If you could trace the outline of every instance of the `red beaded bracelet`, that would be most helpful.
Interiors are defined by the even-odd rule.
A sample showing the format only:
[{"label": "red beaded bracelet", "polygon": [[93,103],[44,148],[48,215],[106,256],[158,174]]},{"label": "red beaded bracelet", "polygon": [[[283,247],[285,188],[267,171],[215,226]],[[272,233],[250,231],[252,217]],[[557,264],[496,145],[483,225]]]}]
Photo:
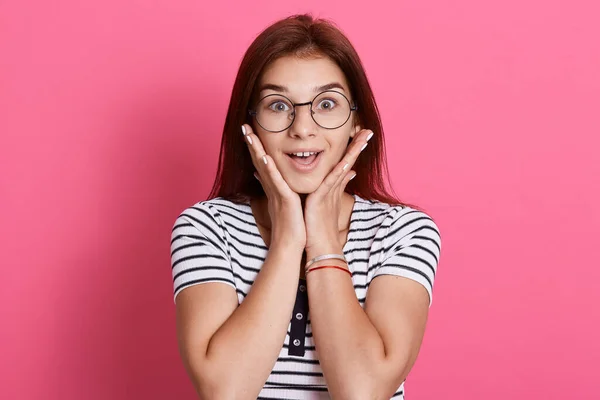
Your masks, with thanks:
[{"label": "red beaded bracelet", "polygon": [[317,270],[327,268],[332,268],[339,269],[346,272],[352,277],[352,274],[350,270],[339,266],[333,265],[324,265],[326,266],[321,266],[310,268],[306,271],[305,270],[305,275],[308,275],[308,273],[314,270]]}]

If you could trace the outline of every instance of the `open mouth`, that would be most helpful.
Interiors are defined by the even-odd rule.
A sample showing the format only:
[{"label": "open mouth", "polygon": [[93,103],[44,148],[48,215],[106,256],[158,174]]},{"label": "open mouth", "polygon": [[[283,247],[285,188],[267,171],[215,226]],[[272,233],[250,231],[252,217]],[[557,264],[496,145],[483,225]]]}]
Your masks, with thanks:
[{"label": "open mouth", "polygon": [[287,155],[291,158],[296,162],[303,165],[309,165],[313,163],[322,152],[323,151],[321,151],[317,152],[289,153]]},{"label": "open mouth", "polygon": [[302,172],[310,172],[316,168],[323,153],[323,151],[312,151],[314,152],[291,153],[286,153],[292,165],[297,171]]}]

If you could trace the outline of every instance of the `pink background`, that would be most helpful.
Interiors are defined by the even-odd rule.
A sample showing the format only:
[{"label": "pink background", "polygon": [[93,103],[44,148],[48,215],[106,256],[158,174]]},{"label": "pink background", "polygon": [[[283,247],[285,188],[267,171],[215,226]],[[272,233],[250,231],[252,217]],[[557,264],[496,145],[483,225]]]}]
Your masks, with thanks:
[{"label": "pink background", "polygon": [[226,2],[160,1],[4,1],[0,5],[0,243],[2,275],[0,282],[0,399],[194,399],[194,394],[177,353],[169,252],[170,228],[180,210],[207,196],[216,167],[220,135],[232,85],[241,57],[257,33],[274,20],[299,11],[334,19],[346,33],[361,55],[381,110],[394,186],[401,199],[422,205],[436,219],[442,231],[443,247],[428,328],[419,359],[407,382],[407,399],[598,399],[600,267],[597,254],[600,238],[600,139],[600,35],[598,2],[439,0],[425,2],[281,1]]}]

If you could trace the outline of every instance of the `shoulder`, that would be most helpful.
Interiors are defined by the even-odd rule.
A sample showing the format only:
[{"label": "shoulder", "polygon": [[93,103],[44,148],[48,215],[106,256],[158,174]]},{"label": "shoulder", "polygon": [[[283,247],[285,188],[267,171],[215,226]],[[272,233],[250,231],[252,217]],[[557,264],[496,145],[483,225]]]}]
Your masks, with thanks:
[{"label": "shoulder", "polygon": [[408,205],[393,205],[373,200],[362,199],[356,195],[355,218],[360,224],[367,224],[373,228],[377,228],[379,234],[384,233],[386,242],[397,242],[401,240],[407,240],[415,235],[419,237],[425,237],[432,240],[440,247],[441,245],[441,236],[439,227],[430,213],[424,210]]},{"label": "shoulder", "polygon": [[414,245],[419,246],[419,244],[427,243],[435,248],[437,255],[441,250],[441,234],[438,226],[432,217],[428,212],[408,206],[393,206],[388,214],[389,228],[387,231],[385,241],[387,245],[394,245],[409,246]]},{"label": "shoulder", "polygon": [[246,220],[252,215],[248,204],[236,203],[221,197],[217,197],[211,199],[199,201],[194,204],[187,207],[178,215],[176,223],[182,220],[189,220],[193,222],[199,223],[203,222],[216,224],[223,228],[227,220],[235,219],[240,220]]},{"label": "shoulder", "polygon": [[227,247],[228,238],[243,235],[252,235],[253,226],[255,225],[254,219],[249,203],[237,203],[221,197],[217,197],[207,200],[199,201],[192,205],[185,208],[178,216],[173,226],[172,233],[172,240],[182,233],[182,228],[186,231],[195,236],[203,236],[212,238],[214,242],[221,242],[223,248]]},{"label": "shoulder", "polygon": [[423,285],[429,294],[429,305],[431,305],[433,287],[441,252],[441,237],[439,228],[430,214],[426,211],[412,206],[402,205],[393,205],[384,210],[385,215],[382,220],[371,247],[371,255],[378,254],[372,259],[373,265],[368,268],[373,271],[372,279],[381,275],[391,275],[400,276],[414,280]]}]

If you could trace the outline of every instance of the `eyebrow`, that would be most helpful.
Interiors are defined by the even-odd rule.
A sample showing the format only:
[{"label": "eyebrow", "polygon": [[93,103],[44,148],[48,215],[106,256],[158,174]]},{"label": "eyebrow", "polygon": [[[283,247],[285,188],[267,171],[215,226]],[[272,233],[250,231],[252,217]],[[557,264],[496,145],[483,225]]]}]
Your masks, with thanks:
[{"label": "eyebrow", "polygon": [[[289,93],[289,89],[286,86],[267,83],[260,86],[259,92],[266,90],[271,90],[280,92]],[[333,89],[338,88],[345,92],[344,86],[337,82],[333,82],[328,84],[313,88],[313,92],[319,92]]]}]

